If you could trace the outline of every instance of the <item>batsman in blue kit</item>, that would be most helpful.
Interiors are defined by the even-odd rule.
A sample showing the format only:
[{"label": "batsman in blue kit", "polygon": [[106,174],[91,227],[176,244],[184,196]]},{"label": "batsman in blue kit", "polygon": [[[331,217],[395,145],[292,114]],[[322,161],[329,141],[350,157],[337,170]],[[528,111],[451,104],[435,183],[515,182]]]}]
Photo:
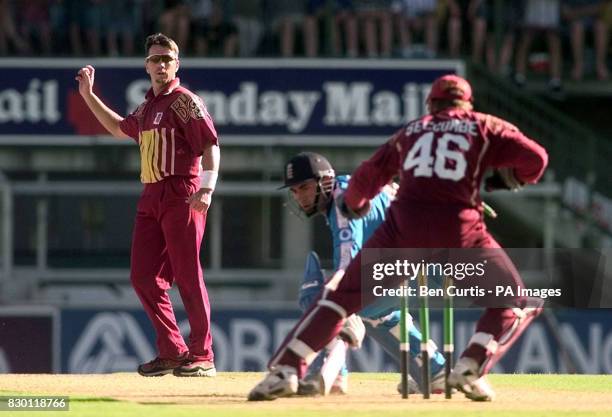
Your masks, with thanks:
[{"label": "batsman in blue kit", "polygon": [[[378,226],[383,223],[386,211],[395,196],[396,188],[392,183],[371,200],[371,209],[365,217],[357,219],[349,219],[340,212],[339,202],[348,186],[349,176],[336,176],[332,166],[326,158],[316,153],[303,152],[290,159],[285,167],[283,188],[289,188],[291,197],[308,218],[318,214],[324,215],[332,236],[334,252],[334,272],[326,279],[316,252],[308,254],[304,276],[299,295],[299,303],[302,310],[308,309],[322,291],[331,291],[343,275],[349,263]],[[345,363],[347,349],[360,347],[366,332],[399,362],[399,327],[400,313],[397,307],[387,303],[373,303],[348,319],[339,336],[331,341],[312,364],[307,375],[299,384],[298,394],[309,395],[336,393],[346,393],[348,389],[348,374]],[[444,358],[430,340],[431,350],[432,393],[442,393],[444,389]],[[419,365],[421,333],[410,321],[409,331],[411,355]],[[418,385],[411,380],[410,390],[418,393]]]}]

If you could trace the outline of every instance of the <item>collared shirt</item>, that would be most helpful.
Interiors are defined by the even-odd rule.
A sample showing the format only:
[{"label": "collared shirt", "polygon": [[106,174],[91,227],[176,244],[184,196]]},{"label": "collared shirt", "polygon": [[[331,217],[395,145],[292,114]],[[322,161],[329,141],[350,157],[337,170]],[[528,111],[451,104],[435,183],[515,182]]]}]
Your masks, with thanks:
[{"label": "collared shirt", "polygon": [[218,137],[211,118],[202,100],[195,94],[180,85],[179,78],[175,78],[155,97],[152,87],[145,96],[145,101],[120,123],[120,127],[123,132],[137,141],[140,147],[141,163],[141,183],[155,183],[171,175],[188,176],[199,176],[202,151],[211,144],[218,145]]}]

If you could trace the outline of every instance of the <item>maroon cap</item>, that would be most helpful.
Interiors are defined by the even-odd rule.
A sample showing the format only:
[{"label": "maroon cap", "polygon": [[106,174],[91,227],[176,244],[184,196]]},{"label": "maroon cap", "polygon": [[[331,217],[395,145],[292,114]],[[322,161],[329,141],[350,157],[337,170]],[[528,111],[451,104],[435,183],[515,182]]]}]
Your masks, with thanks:
[{"label": "maroon cap", "polygon": [[457,99],[467,101],[472,101],[472,89],[468,81],[461,77],[449,74],[450,75],[445,75],[436,79],[432,85],[427,101],[436,99],[441,100],[450,100]]}]

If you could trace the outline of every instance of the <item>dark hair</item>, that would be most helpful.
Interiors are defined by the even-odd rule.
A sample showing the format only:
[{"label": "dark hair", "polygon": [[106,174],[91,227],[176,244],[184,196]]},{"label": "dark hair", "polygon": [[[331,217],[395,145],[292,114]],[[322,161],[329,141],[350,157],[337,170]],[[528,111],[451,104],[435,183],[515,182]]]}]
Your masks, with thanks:
[{"label": "dark hair", "polygon": [[456,108],[466,110],[472,110],[474,105],[469,101],[457,99],[433,99],[429,101],[429,108],[431,113],[435,113],[444,110],[448,108]]},{"label": "dark hair", "polygon": [[146,38],[145,45],[145,55],[149,53],[149,49],[154,45],[159,45],[170,49],[174,51],[178,57],[179,49],[175,41],[169,37],[161,33],[157,33],[150,35]]}]

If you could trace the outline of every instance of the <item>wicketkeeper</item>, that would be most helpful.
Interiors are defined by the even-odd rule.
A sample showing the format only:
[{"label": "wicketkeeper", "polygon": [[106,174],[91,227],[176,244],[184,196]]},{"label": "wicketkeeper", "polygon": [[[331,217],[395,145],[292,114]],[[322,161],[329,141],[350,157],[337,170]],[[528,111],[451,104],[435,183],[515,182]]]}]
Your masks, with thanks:
[{"label": "wicketkeeper", "polygon": [[[483,248],[498,249],[487,265],[487,272],[491,271],[493,278],[506,280],[497,284],[524,287],[522,280],[512,263],[486,229],[479,190],[485,171],[495,169],[497,181],[490,181],[488,185],[511,189],[538,181],[547,165],[548,157],[545,149],[507,122],[494,116],[473,111],[471,86],[464,78],[447,74],[434,82],[427,100],[429,114],[410,122],[395,134],[354,172],[344,196],[344,203],[337,209],[348,217],[365,218],[377,207],[370,202],[395,176],[400,175],[400,187],[396,198],[389,208],[384,222],[365,243],[364,248]],[[306,312],[272,358],[269,373],[249,394],[250,400],[268,399],[295,394],[298,382],[315,355],[340,332],[347,317],[361,310],[371,300],[364,300],[363,294],[370,294],[369,288],[362,288],[361,273],[361,253],[350,262],[344,273],[333,276],[316,305]],[[493,400],[495,394],[484,377],[540,312],[542,307],[527,305],[525,299],[517,296],[508,307],[487,308],[477,323],[476,331],[450,375],[449,382],[471,399],[477,401]],[[483,285],[494,285],[494,280],[483,280]]]}]

